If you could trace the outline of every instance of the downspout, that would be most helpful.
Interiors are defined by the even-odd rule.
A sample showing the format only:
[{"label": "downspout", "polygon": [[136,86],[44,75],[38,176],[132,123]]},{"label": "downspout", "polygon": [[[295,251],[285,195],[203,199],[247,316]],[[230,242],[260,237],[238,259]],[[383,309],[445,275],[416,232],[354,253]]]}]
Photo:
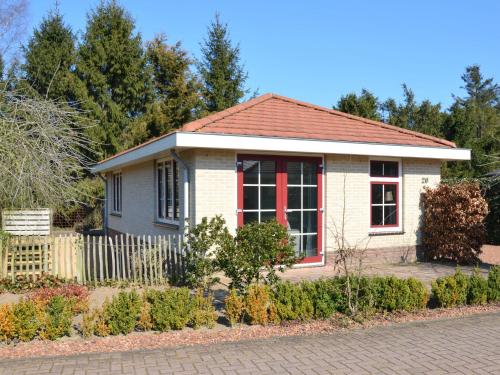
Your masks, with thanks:
[{"label": "downspout", "polygon": [[170,154],[175,161],[182,165],[183,169],[183,189],[184,207],[183,211],[184,215],[184,233],[186,233],[190,223],[189,222],[189,187],[190,183],[189,172],[189,167],[185,161],[179,157],[175,150],[170,150]]},{"label": "downspout", "polygon": [[108,234],[108,186],[107,179],[104,177],[99,173],[98,175],[105,185],[104,208],[103,211],[104,218],[103,219],[104,232],[104,236]]}]

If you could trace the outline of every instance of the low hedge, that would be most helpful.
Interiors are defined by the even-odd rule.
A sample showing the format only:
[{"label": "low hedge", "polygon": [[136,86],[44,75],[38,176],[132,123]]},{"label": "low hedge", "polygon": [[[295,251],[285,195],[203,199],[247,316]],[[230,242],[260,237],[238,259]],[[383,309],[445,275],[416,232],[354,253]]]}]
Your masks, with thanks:
[{"label": "low hedge", "polygon": [[123,291],[113,297],[111,301],[106,300],[102,307],[84,315],[81,330],[83,336],[88,337],[94,334],[100,336],[127,334],[133,331],[146,331],[150,330],[159,331],[179,330],[188,326],[195,328],[205,327],[212,328],[215,324],[217,318],[212,296],[205,296],[201,290],[192,295],[188,288],[172,288],[161,291],[157,290],[147,290],[140,296],[135,290],[128,292]]},{"label": "low hedge", "polygon": [[25,299],[15,304],[7,304],[0,306],[0,341],[10,341],[14,340],[29,341],[35,338],[54,340],[61,337],[70,335],[72,322],[74,315],[74,310],[75,300],[59,295],[55,295],[43,303]]}]

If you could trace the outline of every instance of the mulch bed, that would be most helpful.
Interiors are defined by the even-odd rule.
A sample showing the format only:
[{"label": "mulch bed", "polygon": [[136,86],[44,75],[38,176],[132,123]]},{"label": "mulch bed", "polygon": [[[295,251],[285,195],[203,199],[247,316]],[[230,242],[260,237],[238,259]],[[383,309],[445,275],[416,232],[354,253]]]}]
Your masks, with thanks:
[{"label": "mulch bed", "polygon": [[449,309],[440,309],[424,310],[417,313],[394,313],[376,316],[359,324],[340,314],[329,320],[302,323],[298,322],[275,326],[250,326],[244,325],[234,328],[218,328],[211,330],[205,329],[197,330],[187,329],[162,333],[147,332],[143,333],[134,333],[124,336],[113,336],[101,338],[83,339],[79,337],[69,337],[54,341],[36,341],[0,346],[0,359],[9,359],[44,356],[56,356],[98,352],[122,352],[126,351],[212,344],[216,343],[269,338],[273,337],[305,335],[324,333],[332,333],[352,329],[369,328],[413,321],[422,321],[446,318],[454,318],[483,313],[495,313],[500,312],[500,304],[491,304],[483,306],[467,306]]}]

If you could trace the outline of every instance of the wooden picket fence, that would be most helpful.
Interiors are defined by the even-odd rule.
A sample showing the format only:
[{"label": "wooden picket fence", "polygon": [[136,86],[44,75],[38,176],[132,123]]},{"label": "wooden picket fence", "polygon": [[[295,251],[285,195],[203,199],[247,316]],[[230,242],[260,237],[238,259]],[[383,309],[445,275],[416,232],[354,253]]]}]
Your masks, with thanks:
[{"label": "wooden picket fence", "polygon": [[12,236],[0,243],[0,278],[10,278],[15,281],[17,275],[27,275],[36,277],[44,273],[76,281],[83,284],[95,284],[113,281],[127,281],[147,285],[155,285],[164,283],[168,280],[178,280],[184,273],[184,256],[181,235],[145,236],[120,235],[116,236],[86,236],[78,234],[71,235],[43,236]]}]

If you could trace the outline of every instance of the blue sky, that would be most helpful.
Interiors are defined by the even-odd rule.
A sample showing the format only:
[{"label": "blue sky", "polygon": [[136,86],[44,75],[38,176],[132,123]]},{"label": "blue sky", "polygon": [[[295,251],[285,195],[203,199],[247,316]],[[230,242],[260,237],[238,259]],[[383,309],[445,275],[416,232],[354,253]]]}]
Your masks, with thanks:
[{"label": "blue sky", "polygon": [[[181,1],[121,0],[121,4],[127,9],[135,20],[137,29],[146,41],[158,33],[165,33],[171,42],[182,41],[184,47],[195,57],[199,57],[199,44],[206,34],[206,28],[217,11],[229,25],[233,41],[240,43],[242,60],[249,74],[248,86],[252,90],[258,89],[260,93],[272,92],[329,107],[344,94],[366,88],[372,91],[382,100],[388,97],[401,98],[401,84],[405,82],[415,91],[418,101],[427,98],[434,102],[441,102],[446,108],[451,102],[451,93],[462,94],[460,77],[467,65],[479,63],[485,76],[500,79],[500,1],[466,1],[462,0],[418,1],[299,1],[257,0],[245,1],[231,0],[205,1],[185,0]],[[100,1],[59,0],[59,8],[66,21],[76,31],[84,31],[87,11]],[[28,35],[54,5],[55,1],[31,0]]]}]

